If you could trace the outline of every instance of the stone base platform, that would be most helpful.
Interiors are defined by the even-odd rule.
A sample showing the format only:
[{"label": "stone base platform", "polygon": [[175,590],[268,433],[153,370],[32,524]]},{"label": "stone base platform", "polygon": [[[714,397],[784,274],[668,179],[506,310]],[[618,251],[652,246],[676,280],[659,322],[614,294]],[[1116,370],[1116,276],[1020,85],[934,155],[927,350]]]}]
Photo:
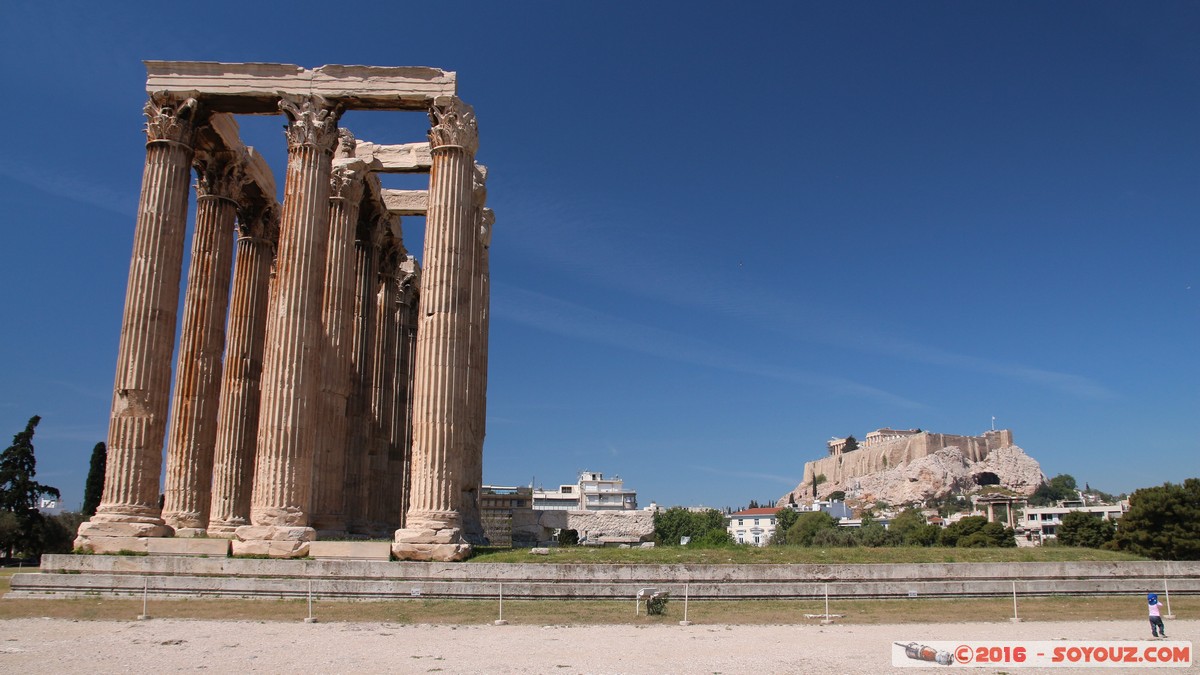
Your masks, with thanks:
[{"label": "stone base platform", "polygon": [[356,560],[389,561],[391,557],[391,545],[387,542],[355,541],[324,541],[318,540],[309,543],[309,556],[316,560]]},{"label": "stone base platform", "polygon": [[165,556],[44,555],[40,573],[19,573],[12,577],[9,598],[57,598],[90,595],[141,596],[144,587],[154,597],[247,598],[305,598],[310,587],[315,598],[358,600],[395,600],[416,598],[497,599],[502,585],[505,599],[617,599],[634,601],[639,590],[652,587],[681,599],[686,594],[694,600],[788,599],[857,598],[962,597],[1012,597],[1014,581],[1019,597],[1062,595],[1141,595],[1164,591],[1164,583],[1172,595],[1200,595],[1200,562],[1140,562],[853,565],[619,565],[392,562],[357,560],[287,560]]}]

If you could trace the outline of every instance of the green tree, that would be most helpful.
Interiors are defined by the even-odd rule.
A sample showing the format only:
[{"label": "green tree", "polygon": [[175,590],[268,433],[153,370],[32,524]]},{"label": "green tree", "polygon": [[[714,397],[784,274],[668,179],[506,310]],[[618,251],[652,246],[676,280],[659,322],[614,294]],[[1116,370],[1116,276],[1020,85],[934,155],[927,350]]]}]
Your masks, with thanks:
[{"label": "green tree", "polygon": [[24,431],[14,435],[13,444],[0,454],[0,511],[12,513],[18,524],[18,534],[10,539],[6,547],[7,556],[11,558],[18,551],[36,557],[40,555],[42,546],[38,535],[42,526],[43,517],[38,508],[43,495],[62,498],[58,489],[38,483],[33,479],[36,474],[36,462],[32,440],[40,417],[35,415],[28,422]]},{"label": "green tree", "polygon": [[1049,506],[1061,501],[1078,498],[1076,480],[1069,474],[1060,474],[1046,482],[1042,483],[1029,498],[1029,504],[1036,506]]},{"label": "green tree", "polygon": [[924,514],[917,509],[909,508],[899,514],[890,521],[889,530],[896,544],[919,546],[930,546],[936,543],[941,530],[939,526],[927,524]]},{"label": "green tree", "polygon": [[579,542],[579,535],[577,530],[564,528],[558,531],[556,538],[558,545],[564,547],[576,546]]},{"label": "green tree", "polygon": [[690,537],[693,544],[703,546],[716,542],[722,542],[728,539],[724,516],[714,508],[699,512],[693,512],[681,507],[673,507],[662,512],[656,513],[654,517],[654,524],[657,543],[662,545],[673,546],[679,545],[682,537]]},{"label": "green tree", "polygon": [[828,500],[833,501],[845,501],[846,496],[844,491],[839,490],[830,493],[827,497]]},{"label": "green tree", "polygon": [[1012,530],[998,523],[989,523],[985,516],[967,516],[942,530],[939,536],[939,543],[944,546],[975,547],[1016,547],[1015,534]]},{"label": "green tree", "polygon": [[1062,523],[1056,530],[1056,537],[1061,545],[1095,548],[1099,548],[1113,539],[1116,529],[1116,525],[1114,521],[1103,518],[1099,515],[1083,511],[1072,511],[1063,516]]},{"label": "green tree", "polygon": [[789,508],[784,508],[777,512],[776,517],[776,525],[771,542],[773,544],[782,544],[785,539],[784,533],[794,524],[799,516],[798,512]]},{"label": "green tree", "polygon": [[859,446],[857,439],[852,435],[846,437],[845,445],[843,448],[843,452],[849,452],[857,450]]},{"label": "green tree", "polygon": [[86,481],[81,512],[84,516],[94,516],[101,501],[105,478],[107,449],[105,442],[100,442],[95,445],[91,455],[89,470]]},{"label": "green tree", "polygon": [[813,539],[820,530],[838,528],[838,521],[825,512],[805,512],[798,515],[796,521],[785,531],[782,543],[789,545],[808,546],[813,545]]},{"label": "green tree", "polygon": [[1130,497],[1130,510],[1118,520],[1114,542],[1118,549],[1160,560],[1200,560],[1200,478],[1187,478],[1182,485],[1165,483],[1161,486],[1136,490]]}]

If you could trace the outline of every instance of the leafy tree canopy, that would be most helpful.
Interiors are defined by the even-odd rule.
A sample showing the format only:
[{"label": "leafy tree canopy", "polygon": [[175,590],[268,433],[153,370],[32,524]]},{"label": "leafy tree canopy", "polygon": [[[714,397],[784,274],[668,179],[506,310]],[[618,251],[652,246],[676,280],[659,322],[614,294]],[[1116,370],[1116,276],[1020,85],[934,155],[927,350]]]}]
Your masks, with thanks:
[{"label": "leafy tree canopy", "polygon": [[1099,514],[1095,514],[1083,511],[1072,511],[1063,516],[1061,525],[1056,529],[1056,537],[1061,545],[1100,548],[1112,540],[1117,526],[1114,521],[1102,518]]},{"label": "leafy tree canopy", "polygon": [[1118,549],[1160,560],[1200,560],[1200,478],[1188,478],[1180,485],[1167,482],[1160,486],[1136,490],[1130,497],[1130,510],[1118,520],[1114,542]]}]

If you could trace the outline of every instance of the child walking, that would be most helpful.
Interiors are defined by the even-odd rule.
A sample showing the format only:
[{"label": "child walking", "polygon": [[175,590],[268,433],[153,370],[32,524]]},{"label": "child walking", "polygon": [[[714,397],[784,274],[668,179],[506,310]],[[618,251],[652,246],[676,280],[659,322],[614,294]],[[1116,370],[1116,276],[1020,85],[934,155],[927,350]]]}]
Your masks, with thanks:
[{"label": "child walking", "polygon": [[1158,602],[1157,594],[1152,593],[1148,594],[1149,616],[1149,620],[1153,638],[1161,637],[1166,638],[1165,627],[1161,615],[1161,606]]}]

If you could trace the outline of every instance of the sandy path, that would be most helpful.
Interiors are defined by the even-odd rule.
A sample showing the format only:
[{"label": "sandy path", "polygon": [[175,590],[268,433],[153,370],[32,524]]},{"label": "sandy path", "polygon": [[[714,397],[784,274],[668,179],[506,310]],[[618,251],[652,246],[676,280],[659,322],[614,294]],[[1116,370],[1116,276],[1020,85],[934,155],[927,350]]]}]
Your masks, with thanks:
[{"label": "sandy path", "polygon": [[[1146,621],[924,624],[891,625],[655,626],[443,626],[378,623],[304,623],[177,620],[111,622],[46,619],[0,620],[0,672],[99,673],[201,671],[220,673],[254,672],[379,673],[836,673],[923,672],[892,667],[890,646],[893,641],[970,640],[1126,640],[1148,638]],[[1171,638],[1200,644],[1200,621],[1170,621]],[[1086,671],[1082,669],[1056,669],[1057,673]],[[1027,667],[1014,672],[1037,672]]]}]

